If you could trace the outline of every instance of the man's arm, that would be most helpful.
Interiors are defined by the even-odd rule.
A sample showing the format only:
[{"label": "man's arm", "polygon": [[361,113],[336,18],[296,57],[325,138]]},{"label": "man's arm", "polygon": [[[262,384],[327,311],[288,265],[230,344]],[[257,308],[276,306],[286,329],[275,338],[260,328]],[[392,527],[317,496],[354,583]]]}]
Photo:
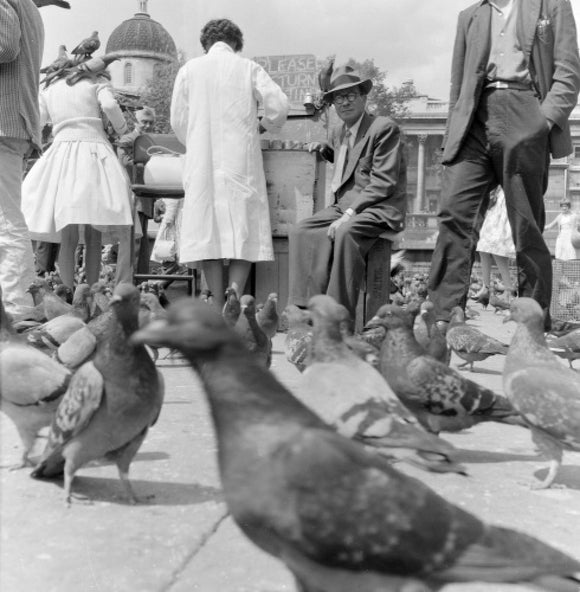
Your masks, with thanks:
[{"label": "man's arm", "polygon": [[357,213],[372,205],[388,199],[394,192],[398,184],[401,162],[401,153],[402,147],[399,127],[393,120],[385,118],[374,122],[382,127],[370,138],[373,142],[372,151],[372,161],[369,182],[350,206]]},{"label": "man's arm", "polygon": [[556,0],[553,4],[553,9],[550,15],[552,29],[554,36],[554,70],[551,86],[541,106],[542,111],[548,120],[559,127],[564,127],[572,110],[576,107],[580,86],[580,57],[578,52],[577,35],[573,12],[569,0]]},{"label": "man's arm", "polygon": [[14,9],[6,0],[0,0],[0,63],[8,63],[14,61],[19,54],[20,50],[21,27],[17,12]]}]

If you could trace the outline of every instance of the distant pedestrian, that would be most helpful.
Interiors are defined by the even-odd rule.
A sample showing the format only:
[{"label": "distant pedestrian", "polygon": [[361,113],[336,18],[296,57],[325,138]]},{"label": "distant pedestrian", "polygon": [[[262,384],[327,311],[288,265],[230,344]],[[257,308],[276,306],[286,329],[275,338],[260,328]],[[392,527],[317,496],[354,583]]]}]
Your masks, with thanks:
[{"label": "distant pedestrian", "polygon": [[565,200],[560,203],[561,211],[552,222],[545,226],[545,231],[557,225],[558,227],[558,233],[555,246],[555,258],[559,260],[573,260],[579,258],[578,251],[572,243],[572,233],[577,230],[580,223],[580,218],[571,210],[571,201]]}]

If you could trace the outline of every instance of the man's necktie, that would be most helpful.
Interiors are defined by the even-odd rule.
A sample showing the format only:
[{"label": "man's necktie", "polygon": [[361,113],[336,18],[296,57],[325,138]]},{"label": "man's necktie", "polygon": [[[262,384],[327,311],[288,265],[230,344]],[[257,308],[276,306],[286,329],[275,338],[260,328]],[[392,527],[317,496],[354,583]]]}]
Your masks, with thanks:
[{"label": "man's necktie", "polygon": [[333,193],[336,193],[341,183],[345,165],[347,161],[349,146],[349,139],[351,135],[350,130],[346,130],[343,140],[341,144],[335,166],[334,174],[331,185],[331,189]]}]

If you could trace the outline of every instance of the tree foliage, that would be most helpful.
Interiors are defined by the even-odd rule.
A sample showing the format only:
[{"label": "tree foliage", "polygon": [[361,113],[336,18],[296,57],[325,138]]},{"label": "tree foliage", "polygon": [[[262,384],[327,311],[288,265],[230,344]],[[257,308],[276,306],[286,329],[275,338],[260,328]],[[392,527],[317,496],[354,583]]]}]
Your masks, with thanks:
[{"label": "tree foliage", "polygon": [[155,131],[159,133],[171,133],[170,118],[170,109],[172,93],[175,80],[177,73],[180,68],[186,61],[182,52],[179,52],[177,59],[171,62],[164,62],[156,65],[153,78],[149,79],[146,85],[141,92],[141,104],[155,109],[156,117]]}]

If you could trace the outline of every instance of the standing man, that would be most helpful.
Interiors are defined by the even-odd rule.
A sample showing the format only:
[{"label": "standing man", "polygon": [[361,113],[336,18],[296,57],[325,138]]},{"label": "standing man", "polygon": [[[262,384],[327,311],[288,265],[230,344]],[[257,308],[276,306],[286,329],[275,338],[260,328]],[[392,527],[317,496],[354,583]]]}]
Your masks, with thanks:
[{"label": "standing man", "polygon": [[488,206],[490,191],[500,184],[504,190],[508,215],[516,248],[518,271],[518,295],[536,298],[546,313],[545,328],[550,326],[549,310],[552,285],[551,255],[542,237],[545,221],[544,194],[547,189],[550,153],[554,158],[564,157],[572,151],[568,118],[577,101],[580,84],[580,62],[574,18],[569,0],[481,0],[460,13],[452,62],[450,108],[443,151],[443,163],[447,165],[443,179],[441,208],[439,214],[439,234],[432,260],[429,284],[430,296],[435,306],[439,327],[445,331],[453,306],[465,306],[475,250],[484,216]]},{"label": "standing man", "polygon": [[320,152],[323,158],[335,164],[335,172],[331,186],[334,196],[334,204],[295,225],[289,234],[289,304],[306,306],[311,296],[323,293],[330,295],[347,308],[354,320],[357,303],[364,272],[366,255],[381,233],[387,230],[399,231],[403,229],[406,206],[406,164],[399,126],[389,117],[371,115],[366,110],[367,96],[372,87],[371,79],[362,79],[357,71],[349,66],[340,66],[333,73],[325,98],[332,102],[342,123],[331,132],[330,143],[312,143],[309,148]]},{"label": "standing man", "polygon": [[44,40],[44,29],[40,15],[32,0],[0,0],[0,285],[5,308],[10,313],[17,313],[21,307],[32,305],[32,298],[25,292],[34,278],[34,259],[30,237],[21,209],[21,189],[24,159],[34,149],[40,149],[41,137],[38,98],[39,76]]}]

